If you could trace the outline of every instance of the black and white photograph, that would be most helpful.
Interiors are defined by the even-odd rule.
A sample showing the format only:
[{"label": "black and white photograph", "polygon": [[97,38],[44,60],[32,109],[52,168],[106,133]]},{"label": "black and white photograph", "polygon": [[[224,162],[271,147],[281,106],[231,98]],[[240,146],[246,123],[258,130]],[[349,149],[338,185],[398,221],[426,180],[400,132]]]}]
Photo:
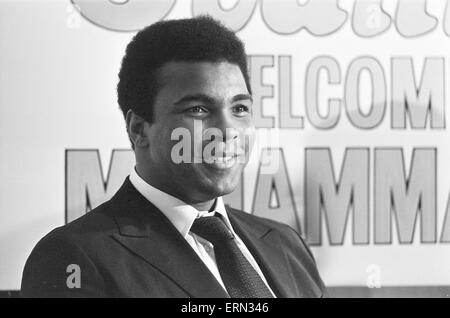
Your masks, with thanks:
[{"label": "black and white photograph", "polygon": [[[201,299],[205,301],[174,303],[174,311],[213,314],[221,312],[273,312],[278,298],[450,298],[450,135],[448,130],[450,93],[450,0],[0,0],[0,269],[0,298],[138,298]],[[209,305],[212,298],[227,301]]]}]

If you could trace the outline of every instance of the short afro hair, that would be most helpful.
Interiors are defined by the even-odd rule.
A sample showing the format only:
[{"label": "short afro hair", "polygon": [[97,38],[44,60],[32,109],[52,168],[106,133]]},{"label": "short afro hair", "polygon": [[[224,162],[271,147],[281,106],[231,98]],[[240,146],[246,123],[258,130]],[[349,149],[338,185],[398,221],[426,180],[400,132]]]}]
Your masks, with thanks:
[{"label": "short afro hair", "polygon": [[191,19],[169,20],[158,22],[149,26],[138,32],[127,46],[119,74],[119,81],[117,87],[118,103],[125,117],[130,109],[142,117],[148,122],[152,122],[152,105],[160,87],[157,77],[157,71],[164,64],[171,61],[190,62],[227,62],[237,65],[242,72],[248,91],[251,93],[247,64],[247,58],[243,43],[234,33],[219,22],[208,16],[200,16]]}]

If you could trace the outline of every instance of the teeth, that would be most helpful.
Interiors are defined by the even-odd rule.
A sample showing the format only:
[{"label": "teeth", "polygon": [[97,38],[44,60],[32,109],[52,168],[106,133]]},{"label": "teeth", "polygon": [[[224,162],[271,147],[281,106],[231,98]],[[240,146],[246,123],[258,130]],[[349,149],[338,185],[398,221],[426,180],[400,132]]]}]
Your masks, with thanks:
[{"label": "teeth", "polygon": [[228,156],[226,157],[221,157],[215,158],[215,160],[213,161],[220,163],[228,162],[229,161],[234,158],[232,157],[234,156]]}]

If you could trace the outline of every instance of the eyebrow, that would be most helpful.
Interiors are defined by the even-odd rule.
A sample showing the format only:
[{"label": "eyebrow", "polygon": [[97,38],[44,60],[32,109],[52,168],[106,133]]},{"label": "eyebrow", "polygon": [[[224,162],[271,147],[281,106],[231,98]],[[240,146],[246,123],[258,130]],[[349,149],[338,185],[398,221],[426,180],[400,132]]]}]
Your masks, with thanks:
[{"label": "eyebrow", "polygon": [[[195,94],[193,95],[187,95],[183,97],[174,103],[174,105],[178,105],[183,103],[195,101],[198,101],[211,104],[215,103],[215,99],[205,94]],[[233,103],[239,101],[245,100],[249,100],[253,103],[253,99],[251,95],[247,94],[239,94],[232,97],[231,102]]]},{"label": "eyebrow", "polygon": [[249,101],[253,102],[253,99],[251,95],[247,94],[239,94],[235,96],[234,96],[231,101],[232,103],[238,101],[247,100],[251,100]]}]

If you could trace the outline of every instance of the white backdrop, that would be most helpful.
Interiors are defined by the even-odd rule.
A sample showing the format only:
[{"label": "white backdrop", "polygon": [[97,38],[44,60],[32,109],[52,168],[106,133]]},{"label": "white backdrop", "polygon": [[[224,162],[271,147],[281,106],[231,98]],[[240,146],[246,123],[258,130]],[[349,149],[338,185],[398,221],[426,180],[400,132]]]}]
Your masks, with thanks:
[{"label": "white backdrop", "polygon": [[52,229],[82,214],[114,193],[133,164],[123,120],[116,101],[117,75],[125,47],[137,29],[163,18],[180,18],[208,12],[236,30],[246,45],[255,97],[255,120],[259,129],[259,140],[243,178],[243,187],[227,199],[233,206],[243,206],[246,211],[285,222],[296,228],[310,243],[324,281],[329,286],[450,286],[450,216],[445,220],[450,188],[448,133],[450,13],[446,0],[346,1],[320,0],[305,1],[283,0],[200,1],[196,0],[144,1],[132,0],[122,5],[108,1],[66,0],[0,1],[0,195],[0,290],[18,290],[25,260],[38,240]]}]

